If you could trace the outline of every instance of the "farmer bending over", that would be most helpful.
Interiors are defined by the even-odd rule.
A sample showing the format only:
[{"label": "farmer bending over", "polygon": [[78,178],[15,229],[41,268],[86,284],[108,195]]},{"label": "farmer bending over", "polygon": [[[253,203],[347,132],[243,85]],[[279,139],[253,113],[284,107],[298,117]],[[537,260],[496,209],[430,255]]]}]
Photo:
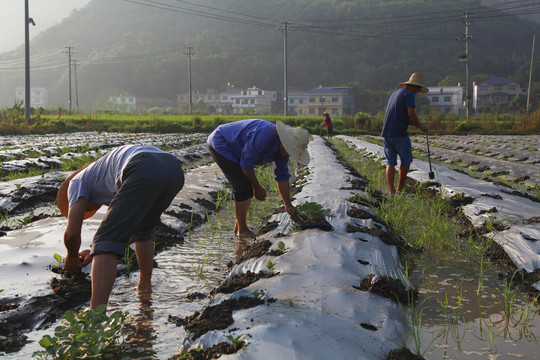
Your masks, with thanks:
[{"label": "farmer bending over", "polygon": [[[159,221],[162,213],[170,204],[177,193],[183,188],[184,176],[180,161],[172,155],[152,146],[126,145],[115,149],[100,159],[70,174],[65,180],[58,191],[57,204],[62,214],[68,218],[64,241],[67,251],[65,259],[65,269],[70,272],[75,272],[93,260],[91,275],[91,309],[95,309],[101,304],[107,304],[117,274],[117,258],[124,256],[127,245],[135,241],[135,251],[140,271],[140,277],[137,290],[148,293],[152,291],[151,280],[154,249],[153,245],[154,227]],[[108,205],[108,210],[93,239],[91,251],[79,252],[81,244],[81,229],[83,220],[93,216],[101,205]],[[79,257],[85,259],[81,264]]]},{"label": "farmer bending over", "polygon": [[286,212],[292,215],[293,211],[290,195],[288,162],[290,156],[300,164],[307,165],[310,159],[306,148],[311,138],[308,131],[302,128],[292,128],[279,121],[275,124],[261,119],[247,119],[218,126],[210,135],[207,140],[209,152],[221,169],[228,180],[232,188],[236,219],[234,234],[240,237],[252,238],[256,235],[249,229],[246,220],[252,196],[260,201],[264,201],[266,197],[266,191],[260,184],[255,174],[254,166],[274,162],[274,172],[279,192],[284,203]]},{"label": "farmer bending over", "polygon": [[397,162],[397,154],[400,158],[399,179],[397,191],[399,192],[403,191],[406,176],[408,172],[413,159],[411,142],[407,130],[409,123],[424,131],[428,129],[427,125],[421,124],[415,112],[415,96],[418,92],[426,94],[429,90],[422,84],[422,75],[417,73],[413,73],[407,82],[399,83],[403,87],[391,95],[387,105],[385,119],[382,131],[382,135],[384,142],[384,151],[387,162],[386,176],[390,194],[395,194],[394,180]]}]

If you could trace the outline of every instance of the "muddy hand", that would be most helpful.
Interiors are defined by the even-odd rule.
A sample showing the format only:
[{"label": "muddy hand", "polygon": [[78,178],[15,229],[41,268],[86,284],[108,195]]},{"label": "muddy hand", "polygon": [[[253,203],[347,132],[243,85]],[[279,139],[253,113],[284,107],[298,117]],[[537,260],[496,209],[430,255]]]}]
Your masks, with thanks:
[{"label": "muddy hand", "polygon": [[74,274],[75,273],[79,272],[81,267],[81,264],[79,256],[74,256],[66,255],[65,259],[64,260],[64,269],[70,273]]},{"label": "muddy hand", "polygon": [[82,268],[89,264],[91,261],[92,263],[92,256],[90,255],[91,251],[90,249],[87,249],[80,252],[79,251],[79,255],[80,267]]}]

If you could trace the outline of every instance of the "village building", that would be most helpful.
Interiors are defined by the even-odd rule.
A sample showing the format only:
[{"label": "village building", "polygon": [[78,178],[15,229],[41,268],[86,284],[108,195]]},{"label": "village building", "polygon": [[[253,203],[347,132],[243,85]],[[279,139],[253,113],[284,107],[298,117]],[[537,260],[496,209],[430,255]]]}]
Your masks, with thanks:
[{"label": "village building", "polygon": [[302,104],[298,104],[297,109],[297,114],[300,116],[321,116],[326,111],[331,115],[337,116],[348,115],[354,115],[354,96],[351,87],[324,87],[320,86],[307,92],[307,102]]},{"label": "village building", "polygon": [[521,93],[526,93],[526,89],[522,89],[518,83],[502,77],[493,77],[485,80],[473,83],[473,107],[475,110],[480,112],[486,110],[497,108],[506,109],[514,97]]},{"label": "village building", "polygon": [[272,103],[276,101],[277,92],[258,88],[254,86],[255,87],[240,90],[239,94],[235,94],[231,95],[233,114],[237,115],[246,114],[270,114],[272,111]]},{"label": "village building", "polygon": [[427,97],[430,103],[430,107],[439,109],[440,113],[446,113],[465,114],[465,109],[463,99],[463,88],[459,82],[457,86],[454,86],[428,87],[429,91],[425,96]]},{"label": "village building", "polygon": [[[43,87],[30,87],[30,106],[35,108],[44,107],[44,108],[48,106],[48,92],[47,88]],[[16,92],[15,96],[16,100],[20,100],[25,101],[25,86],[20,86],[16,88]]]},{"label": "village building", "polygon": [[112,110],[123,112],[135,112],[137,109],[136,103],[137,104],[135,96],[129,96],[121,95],[119,96],[113,96],[109,97],[108,101],[109,107]]}]

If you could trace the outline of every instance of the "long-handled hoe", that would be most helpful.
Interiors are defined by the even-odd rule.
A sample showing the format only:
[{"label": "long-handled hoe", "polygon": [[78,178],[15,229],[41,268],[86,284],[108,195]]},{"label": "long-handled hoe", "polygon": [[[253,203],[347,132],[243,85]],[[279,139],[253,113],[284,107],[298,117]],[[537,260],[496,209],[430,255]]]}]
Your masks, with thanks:
[{"label": "long-handled hoe", "polygon": [[430,155],[429,141],[428,137],[428,133],[426,130],[426,140],[428,157],[429,167],[429,173],[428,175],[430,180],[434,179],[434,173],[432,170],[431,160]]}]

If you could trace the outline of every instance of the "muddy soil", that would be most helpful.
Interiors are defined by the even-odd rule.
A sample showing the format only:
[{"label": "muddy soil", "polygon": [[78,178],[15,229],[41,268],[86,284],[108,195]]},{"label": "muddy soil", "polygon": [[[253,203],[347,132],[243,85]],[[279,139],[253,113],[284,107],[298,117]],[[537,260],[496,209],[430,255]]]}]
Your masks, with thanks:
[{"label": "muddy soil", "polygon": [[363,278],[359,286],[352,286],[356,289],[364,291],[369,291],[389,299],[396,301],[401,304],[410,304],[415,302],[418,298],[418,292],[413,289],[406,289],[401,281],[385,275],[379,277],[373,274],[370,274]]},{"label": "muddy soil", "polygon": [[[0,297],[0,351],[10,352],[19,350],[27,341],[26,333],[33,329],[46,329],[63,316],[66,310],[76,310],[89,301],[91,293],[89,274],[81,272],[74,275],[67,274],[57,268],[51,267],[50,293],[45,295],[25,297],[17,295],[12,298]],[[58,215],[55,204],[57,190],[64,178],[62,173],[51,173],[46,176],[15,180],[6,183],[0,194],[0,210],[4,215],[0,236],[5,236],[7,232],[27,226],[31,222]],[[184,240],[181,229],[172,228],[161,223],[155,230],[155,253],[162,252]],[[186,209],[180,209],[180,206],[171,206],[167,214],[195,227],[202,224],[205,220],[200,211],[193,210],[193,206],[185,204]],[[199,195],[191,201],[210,215],[215,211],[215,200],[218,194],[214,191],[208,193],[209,200]],[[188,158],[192,161],[196,161],[207,155],[205,152],[179,149],[175,153],[184,160]],[[125,264],[119,266],[118,276],[137,269],[137,262],[132,249],[130,248],[132,262],[127,269]],[[113,141],[114,145],[109,142],[94,145],[95,149],[106,149],[120,144]],[[13,168],[3,163],[4,172]],[[190,156],[182,157],[182,152],[188,152]],[[190,166],[185,161],[183,166]]]},{"label": "muddy soil", "polygon": [[[24,341],[16,340],[24,337],[24,333],[33,329],[46,329],[63,316],[66,310],[77,309],[90,300],[91,292],[91,285],[88,273],[80,272],[73,275],[57,268],[51,268],[51,272],[55,273],[58,277],[53,277],[50,283],[51,294],[27,299],[1,299],[3,310],[0,314],[0,335],[12,341],[6,343],[4,348],[0,347],[0,351],[14,351],[25,345]],[[156,254],[172,246],[183,241],[182,233],[161,224],[156,227],[155,232]],[[131,256],[133,263],[130,271],[137,269],[136,256]],[[120,266],[117,275],[118,276],[126,273],[126,266]],[[130,247],[130,253],[134,254]],[[159,266],[156,262],[154,266]]]},{"label": "muddy soil", "polygon": [[214,345],[208,348],[198,349],[189,351],[185,354],[179,355],[175,355],[169,358],[169,360],[176,360],[180,359],[185,360],[206,360],[217,359],[223,355],[232,354],[238,352],[244,345],[246,341],[240,341],[239,343],[231,344],[232,343],[222,342]]}]

